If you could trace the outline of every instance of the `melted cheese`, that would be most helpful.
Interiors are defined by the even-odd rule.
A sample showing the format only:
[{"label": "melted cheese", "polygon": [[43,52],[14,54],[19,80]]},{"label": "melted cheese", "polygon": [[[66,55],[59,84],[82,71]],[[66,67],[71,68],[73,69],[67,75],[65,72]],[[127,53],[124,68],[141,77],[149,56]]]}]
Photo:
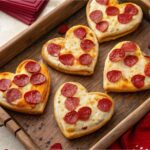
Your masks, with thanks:
[{"label": "melted cheese", "polygon": [[0,91],[0,101],[6,101],[5,96],[4,98],[4,93]]},{"label": "melted cheese", "polygon": [[62,123],[61,124],[63,129],[69,132],[73,132],[82,130],[83,127],[91,127],[98,124],[102,121],[103,121],[111,116],[113,112],[113,109],[112,109],[108,112],[104,112],[100,111],[97,107],[98,100],[99,100],[105,97],[106,98],[107,96],[97,92],[88,93],[84,87],[81,84],[73,82],[69,82],[76,85],[77,85],[78,89],[74,97],[78,97],[80,98],[80,102],[78,107],[76,109],[77,112],[81,107],[86,106],[90,107],[92,111],[92,112],[89,119],[86,121],[81,121],[79,120],[75,123],[77,124],[72,125],[65,122],[64,119],[63,119],[66,114],[66,113],[70,112],[65,108],[64,102],[65,104],[66,97],[64,97],[61,93],[61,88],[62,88],[64,84],[60,87],[56,94],[55,101],[55,109],[56,115],[55,113],[57,120]]},{"label": "melted cheese", "polygon": [[[15,84],[12,82],[11,83],[11,87],[9,88],[16,88],[20,90],[22,94],[22,98],[14,101],[10,103],[12,104],[10,105],[14,105],[20,107],[33,108],[31,107],[34,107],[29,104],[25,102],[24,98],[24,94],[29,91],[32,90],[38,90],[41,94],[43,97],[43,102],[45,97],[45,96],[47,93],[47,89],[45,87],[47,84],[47,82],[46,82],[41,85],[35,86],[30,83],[30,82],[26,85],[23,87],[19,87]],[[26,71],[26,69],[24,67],[28,60],[27,60],[23,62],[17,67],[16,72],[15,74],[7,72],[8,73],[0,73],[0,79],[6,78],[7,79],[11,79],[9,80],[13,81],[14,76],[16,75],[23,74],[27,74],[29,77],[30,78],[32,74]],[[49,75],[47,71],[43,65],[42,64],[41,62],[40,66],[41,64],[41,70],[40,72],[44,74],[47,80],[49,79]],[[7,102],[6,97],[6,91],[4,92],[0,92],[0,101],[3,102]],[[30,59],[29,61],[31,61]]]},{"label": "melted cheese", "polygon": [[[66,34],[65,39],[63,38],[56,38],[48,41],[44,46],[43,50],[44,56],[46,56],[48,61],[50,61],[52,65],[53,65],[58,68],[63,69],[76,71],[80,70],[93,72],[95,65],[97,61],[98,55],[98,45],[97,40],[95,36],[91,30],[87,27],[85,26],[79,25],[71,28]],[[78,27],[82,27],[86,29],[87,34],[85,38],[85,39],[89,39],[92,40],[95,45],[93,49],[92,49],[88,52],[87,53],[91,55],[93,58],[93,59],[92,63],[88,66],[81,65],[78,61],[79,56],[86,53],[81,49],[80,45],[81,41],[79,38],[75,37],[74,33],[73,33],[75,29],[80,28]],[[48,55],[47,47],[49,43],[53,43],[58,44],[62,46],[62,48],[60,52],[60,56],[62,54],[69,54],[71,53],[75,58],[74,64],[73,66],[69,66],[65,65],[60,62],[58,57],[55,57],[49,54]]]},{"label": "melted cheese", "polygon": [[[109,16],[106,14],[106,10],[107,6],[105,5],[101,5],[96,2],[96,0],[92,0],[92,3],[91,1],[90,6],[88,14],[88,18],[90,27],[92,28],[99,39],[109,36],[108,37],[114,36],[119,34],[121,35],[122,33],[127,32],[131,30],[137,26],[141,21],[143,16],[141,8],[137,5],[132,3],[134,5],[135,5],[139,12],[138,13],[138,14],[133,16],[132,21],[126,24],[122,24],[118,22],[118,17],[116,16]],[[109,24],[109,26],[106,32],[100,32],[100,31],[96,29],[96,24],[90,19],[89,14],[95,10],[101,10],[103,14],[103,20],[107,21]],[[120,14],[123,13],[127,3],[119,4],[116,3],[118,2],[111,1],[110,2],[109,6],[115,6],[119,8],[120,12]]]},{"label": "melted cheese", "polygon": [[[138,61],[134,66],[130,67],[126,66],[123,61],[115,62],[111,62],[109,59],[109,55],[113,50],[117,48],[121,48],[122,44],[128,41],[124,41],[117,44],[109,53],[106,60],[104,70],[104,88],[106,89],[110,87],[113,89],[113,88],[123,90],[123,91],[125,90],[126,91],[129,86],[132,89],[136,89],[131,82],[131,79],[134,75],[139,74],[144,75],[144,70],[145,66],[147,63],[147,61],[143,55],[138,45],[137,46],[137,50],[134,52],[126,52],[126,56],[129,55],[134,55],[138,57]],[[107,72],[108,72],[112,70],[118,70],[122,72],[123,78],[124,79],[117,81],[119,82],[114,83],[110,82],[107,78],[106,76]],[[146,75],[144,83],[145,87],[149,87],[150,83],[150,77],[147,77]],[[121,88],[125,87],[124,88],[124,89]]]}]

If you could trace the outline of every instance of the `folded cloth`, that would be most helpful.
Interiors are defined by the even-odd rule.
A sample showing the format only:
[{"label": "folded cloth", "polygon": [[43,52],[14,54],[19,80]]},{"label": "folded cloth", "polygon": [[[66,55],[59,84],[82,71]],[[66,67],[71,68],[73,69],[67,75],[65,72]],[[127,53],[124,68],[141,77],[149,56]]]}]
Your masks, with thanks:
[{"label": "folded cloth", "polygon": [[32,1],[28,0],[1,0],[1,3],[8,6],[12,7],[16,9],[17,8],[21,10],[22,9],[28,11],[28,10],[32,12],[38,11],[38,10],[45,1],[46,0],[30,0]]},{"label": "folded cloth", "polygon": [[143,150],[150,150],[150,111],[149,114],[148,112],[142,120],[141,120],[133,127],[125,133],[116,141],[108,148],[110,149],[132,149],[136,150],[134,149]]},{"label": "folded cloth", "polygon": [[28,25],[32,24],[36,19],[37,18],[29,18],[23,15],[14,13],[15,12],[8,11],[4,11],[6,10],[1,9],[2,11],[11,16],[23,22]]},{"label": "folded cloth", "polygon": [[19,14],[21,14],[28,17],[34,17],[37,13],[38,12],[34,12],[23,10],[18,10],[21,8],[17,9],[19,8],[14,9],[13,7],[2,4],[1,7],[4,11],[9,11]]},{"label": "folded cloth", "polygon": [[[5,8],[3,9],[8,10],[13,11],[11,10],[18,12],[26,14],[33,15],[36,13],[38,13],[32,9],[34,8],[30,8],[30,10],[28,10],[21,6],[13,6],[6,3],[1,3],[1,8]],[[42,5],[44,4],[42,3],[41,3]],[[44,2],[45,4],[45,1]],[[41,8],[41,5],[40,6]],[[14,8],[15,8],[15,9],[14,10]]]},{"label": "folded cloth", "polygon": [[25,23],[29,25],[33,23],[37,18],[45,6],[47,4],[48,0],[19,0],[15,1],[17,0],[1,0],[1,10],[9,15],[10,15]]}]

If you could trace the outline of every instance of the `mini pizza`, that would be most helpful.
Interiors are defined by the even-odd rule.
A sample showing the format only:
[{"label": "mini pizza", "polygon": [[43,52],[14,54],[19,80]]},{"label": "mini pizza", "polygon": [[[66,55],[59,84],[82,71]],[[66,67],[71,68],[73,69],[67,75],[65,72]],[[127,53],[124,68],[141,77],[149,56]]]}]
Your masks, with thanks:
[{"label": "mini pizza", "polygon": [[69,29],[66,34],[64,38],[58,37],[60,38],[55,38],[50,40],[43,46],[42,50],[42,54],[43,58],[50,66],[59,71],[71,74],[88,75],[89,75],[93,74],[95,66],[97,61],[98,55],[98,43],[95,35],[92,30],[85,26],[81,25],[77,25]]},{"label": "mini pizza", "polygon": [[54,102],[54,111],[56,120],[64,136],[70,139],[77,138],[91,133],[97,130],[102,127],[105,123],[109,121],[113,114],[114,110],[114,103],[111,97],[110,97],[106,94],[98,92],[92,92],[88,93],[86,89],[79,83],[75,82],[67,82],[60,86],[55,95]]},{"label": "mini pizza", "polygon": [[12,110],[15,111],[31,114],[39,114],[43,113],[45,107],[48,99],[48,97],[50,90],[50,77],[49,72],[46,66],[41,62],[37,62],[29,59],[24,61],[20,63],[16,70],[16,73],[4,72],[0,73],[0,105]]},{"label": "mini pizza", "polygon": [[104,73],[104,88],[106,91],[123,92],[131,92],[143,90],[148,89],[150,89],[150,57],[148,56],[144,56],[144,55],[141,51],[139,46],[135,43],[130,41],[125,41],[117,44],[109,53],[105,62]]},{"label": "mini pizza", "polygon": [[100,43],[118,38],[134,31],[139,25],[142,20],[142,19],[143,14],[141,8],[137,5],[133,3],[124,3],[120,4],[119,5],[118,0],[89,0],[86,11],[88,23],[91,28],[95,33]]}]

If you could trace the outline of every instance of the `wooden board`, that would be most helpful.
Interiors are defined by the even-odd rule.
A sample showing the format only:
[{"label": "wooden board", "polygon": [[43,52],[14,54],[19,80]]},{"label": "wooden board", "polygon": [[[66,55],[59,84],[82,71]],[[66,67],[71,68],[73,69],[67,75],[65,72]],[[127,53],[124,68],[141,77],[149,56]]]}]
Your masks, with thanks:
[{"label": "wooden board", "polygon": [[[69,140],[65,138],[61,133],[56,123],[53,112],[53,102],[54,94],[59,86],[63,83],[67,81],[75,81],[79,82],[85,86],[89,91],[103,91],[102,84],[103,80],[102,75],[104,65],[104,61],[108,53],[113,46],[119,42],[125,40],[132,40],[138,43],[141,47],[144,52],[150,55],[150,51],[147,47],[150,43],[149,39],[150,37],[150,23],[145,20],[144,19],[139,28],[135,32],[123,37],[116,40],[104,43],[100,45],[100,54],[95,71],[94,75],[88,77],[84,77],[64,74],[57,71],[48,67],[52,75],[52,88],[48,103],[44,114],[39,116],[34,116],[21,114],[10,111],[8,111],[17,121],[32,138],[37,145],[43,150],[49,150],[50,144],[57,142],[61,142],[64,149],[76,149],[80,148],[87,149],[94,145],[94,144],[110,131],[121,121],[140,105],[150,96],[150,90],[134,93],[109,93],[114,99],[116,104],[115,113],[112,119],[106,125],[96,132],[78,139],[73,140]],[[40,54],[42,46],[46,41],[52,38],[60,36],[57,32],[57,28],[52,31],[48,33],[37,41],[33,45],[17,56],[7,64],[0,69],[0,71],[14,71],[18,64],[25,59],[30,58],[38,60],[42,59]],[[87,25],[86,17],[85,13],[85,9],[82,9],[68,20],[66,21],[70,27],[74,25],[81,24]]]}]

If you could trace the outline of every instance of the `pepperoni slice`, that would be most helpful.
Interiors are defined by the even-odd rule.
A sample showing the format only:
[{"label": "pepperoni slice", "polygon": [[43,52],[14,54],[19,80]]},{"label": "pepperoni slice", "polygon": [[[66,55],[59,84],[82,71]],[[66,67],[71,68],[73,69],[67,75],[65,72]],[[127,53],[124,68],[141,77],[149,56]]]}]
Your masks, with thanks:
[{"label": "pepperoni slice", "polygon": [[85,28],[81,27],[79,28],[78,28],[74,30],[74,34],[77,38],[82,39],[86,36],[86,32]]},{"label": "pepperoni slice", "polygon": [[65,34],[68,30],[69,29],[68,25],[64,24],[63,24],[59,26],[58,31],[59,34]]},{"label": "pepperoni slice", "polygon": [[108,16],[115,16],[119,14],[119,9],[117,7],[113,6],[109,6],[108,8],[107,6],[106,12]]},{"label": "pepperoni slice", "polygon": [[24,98],[27,103],[32,104],[37,104],[41,102],[42,101],[42,97],[39,91],[35,90],[31,90],[33,91],[26,92],[24,95]]},{"label": "pepperoni slice", "polygon": [[70,97],[74,96],[77,91],[77,86],[73,84],[69,83],[66,83],[61,90],[61,94],[66,97]]},{"label": "pepperoni slice", "polygon": [[81,108],[78,110],[78,116],[80,120],[85,121],[89,119],[92,112],[91,108],[86,106]]},{"label": "pepperoni slice", "polygon": [[80,99],[76,97],[68,97],[65,101],[65,107],[70,111],[75,110],[79,104]]},{"label": "pepperoni slice", "polygon": [[87,54],[83,54],[79,57],[79,61],[81,65],[90,65],[91,64],[93,59],[91,55]]},{"label": "pepperoni slice", "polygon": [[125,51],[122,49],[115,49],[110,53],[109,58],[112,62],[117,62],[123,60],[125,56]]},{"label": "pepperoni slice", "polygon": [[109,112],[112,106],[112,102],[107,98],[102,98],[104,99],[100,99],[98,102],[98,106],[97,104],[98,109],[104,112]]},{"label": "pepperoni slice", "polygon": [[134,66],[138,61],[138,57],[133,55],[129,55],[127,56],[126,56],[124,60],[124,64],[130,67]]},{"label": "pepperoni slice", "polygon": [[6,96],[7,102],[12,103],[10,102],[16,101],[16,100],[21,98],[22,97],[22,93],[17,89],[16,88],[12,88],[8,90],[6,94]]},{"label": "pepperoni slice", "polygon": [[108,5],[109,1],[110,0],[96,0],[97,3],[104,5]]},{"label": "pepperoni slice", "polygon": [[59,58],[60,62],[65,65],[72,66],[74,62],[74,58],[75,59],[73,55],[71,54],[62,54],[64,55],[60,55]]},{"label": "pepperoni slice", "polygon": [[80,46],[85,52],[89,52],[92,48],[94,48],[95,45],[92,40],[87,39],[83,39],[81,42]]},{"label": "pepperoni slice", "polygon": [[46,81],[46,77],[42,74],[40,73],[36,73],[38,74],[33,74],[30,79],[30,82],[34,85],[41,85],[42,84]]},{"label": "pepperoni slice", "polygon": [[77,112],[73,110],[73,111],[67,113],[64,118],[64,121],[69,124],[75,124],[78,120],[78,113]]},{"label": "pepperoni slice", "polygon": [[31,73],[35,73],[39,72],[41,68],[39,64],[36,62],[31,61],[29,62],[25,65],[25,69],[29,72]]},{"label": "pepperoni slice", "polygon": [[132,84],[137,88],[139,89],[143,87],[144,85],[145,76],[138,74],[139,75],[134,75],[131,79]]},{"label": "pepperoni slice", "polygon": [[124,43],[121,48],[122,49],[126,52],[133,52],[137,50],[137,47],[135,43],[130,41],[125,43]]},{"label": "pepperoni slice", "polygon": [[98,23],[102,20],[103,16],[103,15],[102,11],[98,10],[94,10],[96,11],[92,11],[89,16],[92,21],[96,23]]},{"label": "pepperoni slice", "polygon": [[122,13],[124,14],[119,14],[118,16],[118,20],[121,24],[125,24],[129,23],[132,19],[132,15],[131,15],[127,13]]},{"label": "pepperoni slice", "polygon": [[138,12],[138,11],[137,7],[132,4],[127,4],[125,8],[125,13],[127,13],[133,16],[137,14]]},{"label": "pepperoni slice", "polygon": [[48,53],[51,55],[55,57],[59,56],[60,50],[61,50],[61,46],[57,44],[53,43],[49,43],[51,44],[48,44],[47,49]]},{"label": "pepperoni slice", "polygon": [[96,24],[96,29],[102,32],[108,31],[107,30],[109,26],[109,23],[106,21],[101,21],[100,23]]},{"label": "pepperoni slice", "polygon": [[150,63],[148,63],[145,67],[144,72],[146,76],[150,77]]},{"label": "pepperoni slice", "polygon": [[24,74],[18,74],[20,75],[16,75],[13,80],[13,81],[17,86],[22,87],[23,87],[29,83],[29,79],[28,75]]},{"label": "pepperoni slice", "polygon": [[50,150],[62,150],[62,146],[61,143],[57,143],[53,144],[50,148]]},{"label": "pepperoni slice", "polygon": [[0,91],[4,91],[8,90],[8,89],[11,85],[11,80],[7,79],[1,79],[0,82]]},{"label": "pepperoni slice", "polygon": [[109,81],[114,83],[120,80],[122,76],[122,75],[121,71],[115,70],[111,70],[113,71],[110,71],[107,73],[107,77]]}]

